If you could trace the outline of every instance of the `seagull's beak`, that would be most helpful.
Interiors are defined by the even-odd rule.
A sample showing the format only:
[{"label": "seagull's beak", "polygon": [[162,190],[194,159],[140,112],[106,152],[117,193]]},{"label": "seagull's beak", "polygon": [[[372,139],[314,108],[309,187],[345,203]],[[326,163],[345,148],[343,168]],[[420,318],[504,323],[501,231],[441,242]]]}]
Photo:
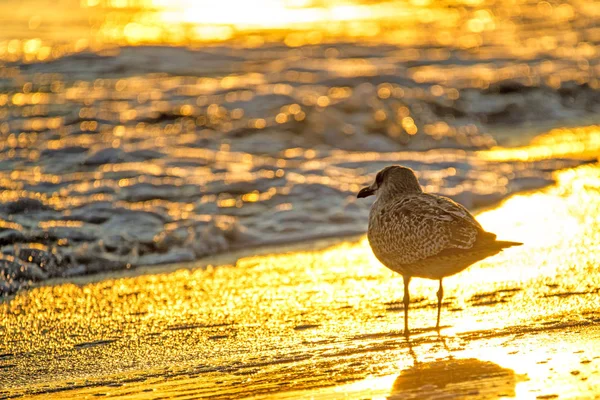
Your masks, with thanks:
[{"label": "seagull's beak", "polygon": [[374,194],[375,192],[375,190],[370,187],[365,187],[360,190],[357,195],[357,198],[363,198],[368,197]]}]

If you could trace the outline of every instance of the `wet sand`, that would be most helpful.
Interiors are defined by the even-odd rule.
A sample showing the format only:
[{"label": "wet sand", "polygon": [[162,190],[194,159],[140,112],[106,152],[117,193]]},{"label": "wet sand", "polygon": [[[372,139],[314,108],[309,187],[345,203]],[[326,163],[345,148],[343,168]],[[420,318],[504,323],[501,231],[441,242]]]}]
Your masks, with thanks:
[{"label": "wet sand", "polygon": [[501,238],[526,242],[525,246],[505,251],[445,281],[446,296],[441,337],[431,330],[435,323],[435,282],[414,280],[411,323],[415,330],[408,343],[402,335],[401,278],[382,267],[371,254],[365,239],[324,249],[240,258],[234,265],[176,270],[155,270],[142,275],[41,287],[19,293],[0,304],[3,329],[0,365],[1,396],[10,398],[21,395],[44,398],[123,396],[134,398],[157,398],[165,396],[227,398],[235,397],[332,398],[438,398],[443,395],[461,398],[597,398],[600,381],[600,312],[598,257],[600,189],[600,168],[595,164],[558,172],[556,185],[540,191],[513,196],[495,208],[476,215],[480,223]]}]

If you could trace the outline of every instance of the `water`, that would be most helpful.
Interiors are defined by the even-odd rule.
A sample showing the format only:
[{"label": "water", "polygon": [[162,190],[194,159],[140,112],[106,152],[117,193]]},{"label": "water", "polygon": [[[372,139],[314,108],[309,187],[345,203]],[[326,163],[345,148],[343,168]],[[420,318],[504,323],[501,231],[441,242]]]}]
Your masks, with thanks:
[{"label": "water", "polygon": [[[16,6],[0,2],[4,23],[1,29],[0,132],[2,136],[0,165],[3,271],[2,292],[10,293],[31,281],[170,262],[188,261],[237,248],[364,232],[369,203],[355,201],[354,194],[381,167],[395,161],[415,168],[427,190],[449,195],[469,207],[485,206],[519,190],[550,184],[552,172],[596,155],[600,104],[596,20],[599,5],[574,1],[568,3],[518,2],[510,6],[484,2],[432,4],[426,1],[399,3],[358,3],[268,2],[227,12],[214,5],[186,2],[64,1],[57,4],[27,0]],[[548,134],[564,143],[562,151],[548,150],[528,158],[487,156],[480,152],[501,143],[526,145],[534,134],[554,127],[584,125],[588,128]]]}]

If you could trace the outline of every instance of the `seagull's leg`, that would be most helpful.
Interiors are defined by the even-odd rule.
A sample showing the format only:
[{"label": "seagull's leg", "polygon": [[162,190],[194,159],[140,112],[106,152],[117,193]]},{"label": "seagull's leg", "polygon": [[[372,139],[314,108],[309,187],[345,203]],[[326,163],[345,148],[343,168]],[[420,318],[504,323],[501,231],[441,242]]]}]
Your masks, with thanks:
[{"label": "seagull's leg", "polygon": [[438,330],[438,340],[440,340],[444,348],[449,354],[448,358],[453,359],[453,356],[449,347],[448,348],[447,342],[445,337],[441,335],[441,334]]},{"label": "seagull's leg", "polygon": [[420,363],[418,359],[417,355],[414,350],[410,339],[408,336],[405,339],[407,343],[408,347],[409,353],[413,359],[413,364],[415,367],[419,365]]},{"label": "seagull's leg", "polygon": [[437,306],[437,321],[436,328],[439,332],[440,326],[440,319],[442,303],[443,296],[443,292],[442,279],[440,279],[439,282],[439,288],[437,292],[438,303]]},{"label": "seagull's leg", "polygon": [[409,285],[411,278],[410,276],[404,275],[403,274],[404,290],[404,295],[403,299],[404,309],[404,333],[407,337],[409,335],[408,322],[408,312],[410,300],[409,291]]}]

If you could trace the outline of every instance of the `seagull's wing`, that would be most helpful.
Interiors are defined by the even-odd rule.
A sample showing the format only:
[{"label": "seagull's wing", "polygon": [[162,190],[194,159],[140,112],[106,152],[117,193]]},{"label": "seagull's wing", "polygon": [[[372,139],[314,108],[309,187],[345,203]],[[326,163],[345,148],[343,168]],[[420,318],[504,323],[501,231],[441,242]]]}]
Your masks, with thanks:
[{"label": "seagull's wing", "polygon": [[382,217],[391,234],[396,244],[388,244],[396,247],[401,263],[411,263],[431,257],[452,249],[470,249],[483,243],[493,242],[495,235],[484,231],[481,226],[465,208],[446,198],[423,193],[417,196],[407,197],[383,209]]},{"label": "seagull's wing", "polygon": [[474,227],[483,231],[483,229],[479,223],[473,216],[465,207],[458,203],[446,197],[429,194],[424,194],[425,196],[430,197],[432,202],[436,201],[435,202],[436,205],[443,210],[459,219],[463,220],[474,226]]}]

